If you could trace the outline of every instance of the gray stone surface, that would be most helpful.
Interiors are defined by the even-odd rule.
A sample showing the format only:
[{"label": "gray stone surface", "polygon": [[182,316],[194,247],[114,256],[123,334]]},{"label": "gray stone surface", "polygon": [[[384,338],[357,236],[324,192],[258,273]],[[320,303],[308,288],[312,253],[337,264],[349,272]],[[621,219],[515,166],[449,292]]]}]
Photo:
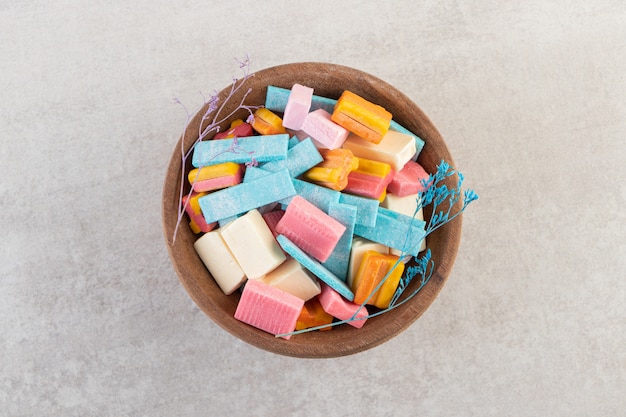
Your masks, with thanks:
[{"label": "gray stone surface", "polygon": [[[625,213],[626,201],[626,9],[622,1],[401,1],[375,2],[318,0],[313,2],[121,1],[65,1],[0,1],[0,416],[335,416],[618,416],[626,409]],[[419,104],[441,131],[467,181],[482,197],[465,215],[462,246],[450,280],[432,307],[407,331],[378,348],[340,359],[304,360],[274,355],[247,345],[220,329],[193,304],[171,268],[161,232],[160,206],[162,175],[186,117],[174,97],[194,109],[202,95],[226,86],[238,71],[234,58],[250,54],[253,70],[290,62],[324,61],[356,67],[392,83]]]}]

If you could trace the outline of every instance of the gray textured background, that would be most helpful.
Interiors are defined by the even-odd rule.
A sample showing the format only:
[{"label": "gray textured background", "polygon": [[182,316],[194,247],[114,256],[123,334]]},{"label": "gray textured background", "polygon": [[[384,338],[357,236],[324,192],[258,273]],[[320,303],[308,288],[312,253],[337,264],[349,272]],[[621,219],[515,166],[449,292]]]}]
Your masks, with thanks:
[{"label": "gray textured background", "polygon": [[[622,1],[325,1],[105,1],[0,1],[0,394],[0,416],[282,416],[619,416],[626,410],[625,214],[626,200],[626,7]],[[165,167],[186,118],[173,97],[194,108],[204,94],[227,85],[238,70],[234,59],[248,53],[254,70],[289,62],[324,61],[346,65],[374,74],[402,90],[426,112],[444,135],[466,182],[482,196],[467,212],[461,249],[450,280],[430,310],[408,330],[382,346],[353,356],[327,360],[302,360],[273,355],[245,344],[217,327],[191,301],[171,268],[160,228],[160,196]]]}]

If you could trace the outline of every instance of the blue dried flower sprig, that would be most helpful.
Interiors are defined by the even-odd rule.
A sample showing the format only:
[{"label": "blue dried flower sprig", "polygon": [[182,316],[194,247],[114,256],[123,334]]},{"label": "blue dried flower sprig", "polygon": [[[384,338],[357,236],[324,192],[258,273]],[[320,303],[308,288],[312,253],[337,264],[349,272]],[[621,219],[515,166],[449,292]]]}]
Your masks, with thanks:
[{"label": "blue dried flower sprig", "polygon": [[[432,204],[433,213],[425,227],[425,237],[437,229],[459,216],[468,206],[472,202],[480,197],[471,189],[465,190],[463,194],[463,204],[456,213],[452,211],[459,201],[464,177],[462,173],[451,168],[443,159],[437,167],[437,171],[422,182],[425,188],[422,192],[418,193],[417,206],[413,215],[413,222],[420,209]],[[415,257],[415,264],[407,267],[403,275],[388,307],[363,317],[356,317],[360,311],[374,294],[379,290],[391,273],[400,262],[407,262],[413,257],[409,255],[411,247],[403,251],[399,259],[376,287],[372,291],[370,295],[360,306],[350,319],[335,322],[292,332],[277,337],[298,334],[347,323],[358,320],[363,320],[383,314],[398,307],[408,301],[420,292],[429,281],[435,268],[430,249],[426,250],[420,257]],[[442,181],[456,174],[458,179],[456,186],[450,190]],[[407,296],[401,299],[405,291],[417,276],[420,280],[419,285]],[[442,205],[447,205],[446,210],[441,210]],[[408,229],[410,234],[410,225]]]}]

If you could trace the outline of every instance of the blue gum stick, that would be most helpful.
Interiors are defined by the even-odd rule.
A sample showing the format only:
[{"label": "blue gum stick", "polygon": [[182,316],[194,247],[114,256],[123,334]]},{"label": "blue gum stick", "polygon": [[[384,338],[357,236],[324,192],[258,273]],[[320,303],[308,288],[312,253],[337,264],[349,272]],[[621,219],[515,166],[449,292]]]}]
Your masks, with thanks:
[{"label": "blue gum stick", "polygon": [[228,139],[202,141],[195,145],[192,160],[192,164],[195,168],[226,162],[244,163],[253,161],[260,162],[267,162],[285,159],[287,157],[289,136],[288,134],[253,136]]},{"label": "blue gum stick", "polygon": [[[338,203],[340,198],[340,192],[321,186],[297,179],[293,179],[293,185],[296,191],[296,194],[301,196],[326,213],[328,213],[329,207],[331,203]],[[291,200],[291,197],[281,201],[284,206],[288,205]]]},{"label": "blue gum stick", "polygon": [[345,193],[341,193],[339,200],[340,203],[351,205],[358,208],[356,223],[363,226],[371,227],[375,226],[379,205],[379,201],[377,200]]},{"label": "blue gum stick", "polygon": [[234,216],[265,205],[271,203],[290,197],[296,194],[291,178],[288,171],[285,169],[275,173],[271,173],[256,179],[241,183],[237,185],[222,189],[202,197],[198,201],[203,214],[207,223],[218,221],[229,217]]},{"label": "blue gum stick", "polygon": [[346,283],[336,276],[316,260],[310,257],[286,237],[283,235],[278,235],[276,239],[284,251],[296,260],[312,273],[349,301],[353,301],[355,296]]},{"label": "blue gum stick", "polygon": [[356,224],[354,234],[370,240],[393,248],[407,253],[413,256],[417,256],[419,252],[420,244],[425,235],[425,222],[381,207],[379,208],[375,227],[368,227]]},{"label": "blue gum stick", "polygon": [[296,177],[323,161],[323,158],[309,137],[303,141],[299,142],[289,149],[287,154],[287,158],[282,160],[270,162],[260,165],[260,168],[271,172],[275,172],[286,167],[292,177]]},{"label": "blue gum stick", "polygon": [[331,203],[328,214],[347,228],[341,237],[330,256],[322,265],[335,275],[346,283],[353,238],[354,229],[357,215],[357,207],[338,203]]}]

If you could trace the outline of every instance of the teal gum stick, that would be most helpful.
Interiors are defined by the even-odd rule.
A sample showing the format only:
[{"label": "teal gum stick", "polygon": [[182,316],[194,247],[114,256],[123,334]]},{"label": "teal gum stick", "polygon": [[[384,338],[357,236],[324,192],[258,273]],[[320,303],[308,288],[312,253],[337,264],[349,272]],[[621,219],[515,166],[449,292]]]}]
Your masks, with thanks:
[{"label": "teal gum stick", "polygon": [[213,222],[228,218],[277,201],[292,196],[296,194],[291,178],[286,168],[275,173],[270,173],[259,178],[252,180],[208,194],[202,197],[198,200],[201,209],[207,223]]},{"label": "teal gum stick", "polygon": [[327,261],[322,264],[325,267],[340,279],[346,282],[347,278],[350,257],[354,230],[357,214],[357,207],[338,203],[331,203],[328,214],[347,228],[341,237]]},{"label": "teal gum stick", "polygon": [[[291,90],[273,86],[268,86],[266,96],[265,107],[269,110],[284,113]],[[314,95],[312,97],[310,112],[321,108],[332,114],[337,100],[332,99]]]},{"label": "teal gum stick", "polygon": [[[301,180],[297,179],[293,179],[293,185],[296,191],[296,194],[304,198],[326,213],[328,213],[329,209],[331,203],[338,203],[340,198],[340,193],[337,191]],[[286,205],[291,201],[291,197],[281,201],[281,204]]]},{"label": "teal gum stick", "polygon": [[309,271],[336,291],[345,298],[350,301],[354,301],[354,295],[346,283],[339,278],[317,261],[310,257],[285,236],[283,235],[278,235],[276,239],[284,251],[296,260]]},{"label": "teal gum stick", "polygon": [[323,161],[323,158],[309,137],[289,148],[286,159],[267,163],[260,165],[260,168],[271,172],[275,172],[280,169],[287,168],[291,176],[295,177],[301,174]]},{"label": "teal gum stick", "polygon": [[379,208],[375,227],[369,227],[358,225],[355,226],[354,234],[384,245],[403,251],[413,256],[417,256],[419,251],[421,241],[425,236],[425,222],[381,207]]},{"label": "teal gum stick", "polygon": [[[268,86],[266,96],[265,107],[272,111],[280,112],[284,112],[290,92],[291,90],[273,86]],[[313,111],[322,108],[332,114],[337,100],[332,99],[319,96],[313,94],[310,111]],[[423,148],[425,144],[424,140],[419,137],[393,120],[391,120],[390,129],[409,135],[414,137],[416,146],[416,155],[415,160]]]},{"label": "teal gum stick", "polygon": [[340,194],[339,202],[345,204],[357,207],[358,213],[356,222],[360,225],[370,227],[375,226],[378,212],[379,204],[378,200],[368,198],[344,193]]},{"label": "teal gum stick", "polygon": [[230,139],[212,140],[202,141],[196,144],[193,154],[192,160],[192,164],[195,168],[227,162],[244,163],[255,161],[258,162],[267,162],[286,159],[288,151],[289,134],[280,134],[278,135],[252,136]]}]

